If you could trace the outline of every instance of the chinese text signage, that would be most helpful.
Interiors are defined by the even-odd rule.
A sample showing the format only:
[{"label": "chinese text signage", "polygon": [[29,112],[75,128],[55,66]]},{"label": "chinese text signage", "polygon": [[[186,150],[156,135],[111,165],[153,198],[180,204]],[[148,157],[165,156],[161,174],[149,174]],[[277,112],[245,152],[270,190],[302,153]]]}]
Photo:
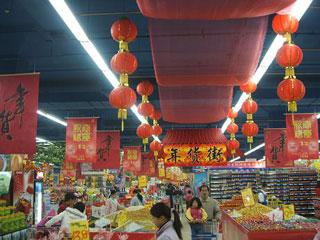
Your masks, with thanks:
[{"label": "chinese text signage", "polygon": [[216,144],[212,145],[206,144],[199,145],[168,145],[164,147],[164,151],[166,155],[165,160],[165,165],[168,166],[223,166],[227,165],[227,162],[225,154],[226,152],[226,146],[223,144]]},{"label": "chinese text signage", "polygon": [[130,146],[128,147],[124,147],[123,149],[124,153],[123,158],[123,167],[125,171],[129,171],[135,173],[136,173],[141,171],[141,147],[139,146]]},{"label": "chinese text signage", "polygon": [[87,220],[77,220],[79,221],[74,221],[70,223],[70,231],[71,239],[74,240],[89,240],[89,229]]},{"label": "chinese text signage", "polygon": [[34,154],[36,150],[37,114],[39,89],[39,74],[27,74],[25,75],[0,75],[0,153],[7,154],[23,153],[28,154]]},{"label": "chinese text signage", "polygon": [[120,168],[120,131],[98,131],[97,134],[97,161],[92,165],[93,169],[113,169]]},{"label": "chinese text signage", "polygon": [[73,118],[67,120],[66,146],[66,153],[65,158],[66,162],[80,163],[85,162],[95,162],[97,157],[96,150],[97,134],[96,136],[97,122],[97,118]]},{"label": "chinese text signage", "polygon": [[272,168],[283,167],[292,167],[293,165],[293,161],[287,158],[287,138],[286,129],[282,128],[278,128],[280,129],[265,129],[264,131],[265,147],[266,167]]},{"label": "chinese text signage", "polygon": [[318,122],[315,114],[296,114],[292,115],[286,115],[286,124],[288,144],[288,157],[291,161],[299,159],[318,159],[319,148],[318,137]]}]

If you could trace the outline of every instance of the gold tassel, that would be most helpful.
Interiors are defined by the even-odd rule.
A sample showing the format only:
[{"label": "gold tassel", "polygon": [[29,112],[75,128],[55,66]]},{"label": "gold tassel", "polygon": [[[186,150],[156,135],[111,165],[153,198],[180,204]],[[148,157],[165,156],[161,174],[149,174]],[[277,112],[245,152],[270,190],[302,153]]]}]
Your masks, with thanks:
[{"label": "gold tassel", "polygon": [[127,109],[119,109],[118,112],[118,119],[121,119],[121,130],[123,133],[124,129],[124,120],[127,119]]},{"label": "gold tassel", "polygon": [[253,136],[248,136],[247,139],[247,143],[251,143],[249,144],[253,143]]},{"label": "gold tassel", "polygon": [[128,52],[129,51],[128,46],[128,42],[122,41],[123,40],[119,41],[119,52]]},{"label": "gold tassel", "polygon": [[146,95],[142,95],[142,103],[147,103],[148,101],[148,96]]},{"label": "gold tassel", "polygon": [[158,125],[158,124],[157,120],[153,120],[153,124],[154,126]]},{"label": "gold tassel", "polygon": [[251,114],[247,114],[247,121],[252,121],[253,119],[253,115]]},{"label": "gold tassel", "polygon": [[287,34],[286,32],[284,36],[286,43],[290,43],[288,44],[292,43],[292,38],[290,33],[288,31]]},{"label": "gold tassel", "polygon": [[296,112],[297,112],[297,105],[296,101],[291,101],[293,102],[288,102],[288,112],[293,112],[291,113]]},{"label": "gold tassel", "polygon": [[233,155],[236,153],[235,149],[232,149],[231,152],[232,156]]},{"label": "gold tassel", "polygon": [[143,140],[144,148],[144,152],[146,152],[146,146],[148,143],[148,138],[144,138]]},{"label": "gold tassel", "polygon": [[285,67],[285,75],[284,79],[293,78],[295,79],[296,78],[295,73],[295,69],[292,67]]},{"label": "gold tassel", "polygon": [[121,74],[120,75],[120,86],[129,86],[128,81],[128,74],[124,73],[123,73]]},{"label": "gold tassel", "polygon": [[231,134],[230,135],[230,140],[234,140],[235,138],[235,134],[233,133]]}]

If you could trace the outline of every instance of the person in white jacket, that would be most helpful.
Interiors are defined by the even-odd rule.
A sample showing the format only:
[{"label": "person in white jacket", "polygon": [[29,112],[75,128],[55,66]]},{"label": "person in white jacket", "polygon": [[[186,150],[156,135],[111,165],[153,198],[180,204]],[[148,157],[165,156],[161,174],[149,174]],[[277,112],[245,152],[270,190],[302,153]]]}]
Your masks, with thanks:
[{"label": "person in white jacket", "polygon": [[74,208],[68,207],[64,210],[64,211],[50,219],[45,225],[46,227],[50,227],[56,223],[61,222],[60,232],[61,232],[65,231],[69,237],[70,233],[70,224],[72,221],[79,220],[87,220],[87,217],[84,212],[85,210],[85,206],[82,202],[78,202],[72,207]]},{"label": "person in white jacket", "polygon": [[[150,211],[152,218],[153,223],[158,227],[158,230],[156,234],[157,238],[157,240],[182,240],[182,235],[181,230],[182,226],[179,215],[178,214],[173,208],[172,212],[171,209],[165,204],[161,202],[154,204],[150,210]],[[171,217],[172,213],[174,217],[174,219],[172,222]]]}]

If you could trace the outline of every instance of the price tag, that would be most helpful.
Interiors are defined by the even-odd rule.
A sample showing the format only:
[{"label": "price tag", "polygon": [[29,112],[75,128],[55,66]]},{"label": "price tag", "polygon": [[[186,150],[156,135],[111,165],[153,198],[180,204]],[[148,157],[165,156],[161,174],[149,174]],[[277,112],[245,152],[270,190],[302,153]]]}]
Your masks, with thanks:
[{"label": "price tag", "polygon": [[70,229],[71,239],[74,240],[89,240],[89,230],[88,221],[86,220],[79,220],[75,221],[72,221],[70,224]]},{"label": "price tag", "polygon": [[138,184],[139,188],[142,188],[147,187],[147,176],[142,175],[144,176],[139,176],[138,179]]},{"label": "price tag", "polygon": [[247,188],[242,190],[241,191],[242,199],[245,207],[249,207],[255,205],[255,203],[253,193],[251,188]]},{"label": "price tag", "polygon": [[294,218],[295,212],[294,205],[292,204],[288,205],[282,205],[282,207],[284,214],[284,220],[290,220],[293,216]]}]

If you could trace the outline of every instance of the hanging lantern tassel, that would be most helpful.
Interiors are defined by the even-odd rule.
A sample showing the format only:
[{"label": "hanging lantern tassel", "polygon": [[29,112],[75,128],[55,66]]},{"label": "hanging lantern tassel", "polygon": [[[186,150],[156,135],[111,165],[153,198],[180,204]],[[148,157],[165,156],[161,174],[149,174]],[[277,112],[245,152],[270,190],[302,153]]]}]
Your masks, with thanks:
[{"label": "hanging lantern tassel", "polygon": [[284,79],[292,78],[296,78],[295,74],[295,70],[294,67],[285,67],[285,75]]},{"label": "hanging lantern tassel", "polygon": [[122,52],[128,52],[129,50],[128,46],[128,42],[122,40],[120,41],[119,42],[119,51]]},{"label": "hanging lantern tassel", "polygon": [[148,143],[148,138],[144,138],[143,140],[144,148],[144,152],[146,152],[146,146]]},{"label": "hanging lantern tassel", "polygon": [[156,162],[158,159],[158,151],[154,151],[154,155]]},{"label": "hanging lantern tassel", "polygon": [[127,118],[127,109],[119,109],[118,112],[118,119],[121,119],[121,130],[123,133],[124,129],[124,120],[128,119]]},{"label": "hanging lantern tassel", "polygon": [[292,112],[297,112],[297,105],[296,101],[290,101],[292,102],[288,102],[288,111],[294,113]]}]

